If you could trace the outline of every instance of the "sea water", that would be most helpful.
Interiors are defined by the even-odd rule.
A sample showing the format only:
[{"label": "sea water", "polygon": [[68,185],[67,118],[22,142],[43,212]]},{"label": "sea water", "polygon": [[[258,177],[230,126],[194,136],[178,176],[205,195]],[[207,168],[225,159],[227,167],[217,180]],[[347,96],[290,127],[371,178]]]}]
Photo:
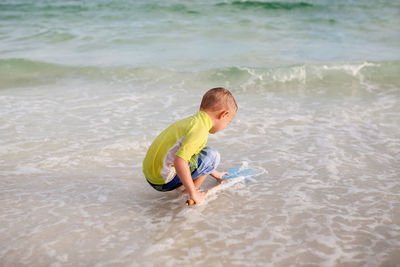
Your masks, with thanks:
[{"label": "sea water", "polygon": [[[0,4],[0,266],[399,266],[400,259],[400,3],[388,0],[342,1],[315,0],[270,2],[221,0],[191,1],[161,1],[95,0],[91,1],[3,0]],[[220,171],[235,167],[251,168],[258,173],[251,178],[214,192],[199,207],[185,207],[185,195],[179,192],[161,193],[151,188],[143,177],[141,166],[147,149],[157,134],[174,121],[191,115],[197,111],[202,96],[208,88],[223,86],[232,91],[239,105],[237,116],[226,130],[210,136],[208,144],[221,151]],[[217,184],[210,178],[203,185],[204,190]]]}]

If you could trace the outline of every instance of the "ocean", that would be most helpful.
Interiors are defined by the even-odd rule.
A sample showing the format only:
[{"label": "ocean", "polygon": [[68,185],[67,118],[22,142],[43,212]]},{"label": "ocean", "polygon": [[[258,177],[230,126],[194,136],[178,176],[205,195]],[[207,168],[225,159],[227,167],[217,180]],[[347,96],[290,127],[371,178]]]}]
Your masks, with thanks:
[{"label": "ocean", "polygon": [[[0,5],[0,266],[400,266],[400,2],[387,0],[339,1],[319,0],[287,1],[182,0],[148,1],[108,0],[1,0]],[[179,192],[161,193],[149,187],[142,173],[142,160],[153,139],[170,124],[197,112],[202,96],[208,89],[221,86],[230,89],[239,105],[237,116],[227,129],[209,137],[208,143],[221,153],[220,170],[238,167],[253,169],[258,174],[212,193],[201,206],[186,207],[184,194]],[[217,183],[208,177],[202,189],[213,187]]]}]

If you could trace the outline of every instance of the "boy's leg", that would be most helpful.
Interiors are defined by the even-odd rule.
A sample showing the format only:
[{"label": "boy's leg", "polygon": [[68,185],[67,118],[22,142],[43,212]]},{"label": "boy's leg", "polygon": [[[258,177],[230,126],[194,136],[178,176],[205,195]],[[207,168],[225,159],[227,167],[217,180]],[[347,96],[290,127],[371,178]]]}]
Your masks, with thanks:
[{"label": "boy's leg", "polygon": [[218,151],[211,147],[206,146],[203,149],[199,154],[197,162],[197,168],[192,174],[192,178],[194,179],[194,183],[196,188],[199,189],[201,185],[204,181],[208,175],[216,169],[220,162],[220,155]]},{"label": "boy's leg", "polygon": [[[197,163],[197,167],[192,173],[192,178],[196,189],[199,189],[201,185],[209,174],[214,171],[217,167],[220,161],[220,155],[218,151],[211,147],[206,146],[201,151],[198,156]],[[174,179],[168,183],[161,186],[163,188],[156,190],[163,191],[169,191],[182,188],[182,184],[177,174]]]},{"label": "boy's leg", "polygon": [[204,181],[206,179],[207,175],[203,175],[203,176],[198,177],[193,181],[196,189],[199,189],[201,185]]}]

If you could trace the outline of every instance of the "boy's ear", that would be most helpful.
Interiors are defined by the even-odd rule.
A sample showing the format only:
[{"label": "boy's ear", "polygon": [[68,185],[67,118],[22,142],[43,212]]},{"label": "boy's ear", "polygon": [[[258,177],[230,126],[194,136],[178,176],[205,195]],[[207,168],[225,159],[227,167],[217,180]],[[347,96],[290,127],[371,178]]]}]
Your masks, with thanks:
[{"label": "boy's ear", "polygon": [[219,114],[218,119],[222,119],[223,118],[229,114],[229,111],[225,110],[222,110]]}]

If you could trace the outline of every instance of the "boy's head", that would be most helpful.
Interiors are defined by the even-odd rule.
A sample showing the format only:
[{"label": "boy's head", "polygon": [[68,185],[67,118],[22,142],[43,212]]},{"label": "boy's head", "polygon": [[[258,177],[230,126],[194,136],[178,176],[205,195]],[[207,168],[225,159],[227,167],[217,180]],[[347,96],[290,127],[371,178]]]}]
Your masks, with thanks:
[{"label": "boy's head", "polygon": [[235,100],[233,96],[230,91],[224,88],[220,87],[216,88],[214,88],[207,91],[204,95],[200,106],[200,110],[216,111],[221,110],[227,110],[236,112],[238,108]]},{"label": "boy's head", "polygon": [[213,123],[213,126],[209,133],[215,133],[225,128],[228,123],[232,121],[237,111],[238,107],[236,102],[233,96],[230,91],[224,88],[219,87],[211,89],[204,94],[200,107],[200,110],[207,112],[210,116]]}]

